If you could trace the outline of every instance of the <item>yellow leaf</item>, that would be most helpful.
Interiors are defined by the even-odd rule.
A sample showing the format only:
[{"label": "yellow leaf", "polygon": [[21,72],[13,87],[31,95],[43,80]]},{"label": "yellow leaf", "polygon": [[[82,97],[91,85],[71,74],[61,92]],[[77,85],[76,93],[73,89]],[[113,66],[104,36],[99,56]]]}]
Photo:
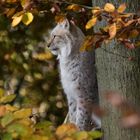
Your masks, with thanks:
[{"label": "yellow leaf", "polygon": [[95,14],[99,14],[101,12],[101,8],[99,7],[95,7],[92,9],[92,13]]},{"label": "yellow leaf", "polygon": [[120,13],[123,13],[124,12],[126,8],[126,4],[124,3],[120,5],[117,10],[119,14]]},{"label": "yellow leaf", "polygon": [[24,11],[21,11],[16,13],[12,16],[12,20],[13,19],[20,16],[24,14]]},{"label": "yellow leaf", "polygon": [[33,123],[31,119],[29,118],[25,118],[21,120],[18,120],[18,123],[22,124],[26,126],[29,126]]},{"label": "yellow leaf", "polygon": [[12,27],[15,27],[16,26],[21,22],[23,15],[17,17],[16,18],[15,16],[12,22]]},{"label": "yellow leaf", "polygon": [[12,111],[17,111],[18,109],[18,107],[12,106],[8,104],[5,105],[7,111],[14,112]]},{"label": "yellow leaf", "polygon": [[76,126],[73,124],[64,124],[60,126],[59,126],[56,131],[56,135],[61,139],[65,136],[69,136],[76,132],[78,130]]},{"label": "yellow leaf", "polygon": [[33,20],[34,17],[32,13],[28,12],[24,14],[22,20],[22,21],[25,25],[29,25]]},{"label": "yellow leaf", "polygon": [[85,27],[87,29],[89,29],[95,25],[97,21],[97,17],[94,17],[88,21]]},{"label": "yellow leaf", "polygon": [[115,37],[117,32],[117,30],[116,23],[113,23],[113,24],[109,26],[109,35],[110,35],[109,39],[111,39]]},{"label": "yellow leaf", "polygon": [[67,8],[67,10],[70,10],[77,11],[81,10],[81,7],[80,6],[76,4],[71,4],[73,5],[69,5]]},{"label": "yellow leaf", "polygon": [[31,117],[32,111],[29,107],[28,109],[22,109],[15,112],[14,113],[14,117],[17,119],[28,118],[30,115]]},{"label": "yellow leaf", "polygon": [[115,6],[114,5],[110,3],[106,3],[104,7],[104,10],[107,12],[111,13],[115,11]]},{"label": "yellow leaf", "polygon": [[16,97],[16,95],[15,94],[11,94],[11,95],[4,96],[0,98],[0,103],[5,103],[12,102]]},{"label": "yellow leaf", "polygon": [[49,60],[53,58],[53,57],[52,53],[48,51],[49,52],[43,53],[41,53],[33,55],[33,59],[34,57],[35,59],[43,61],[44,60]]}]

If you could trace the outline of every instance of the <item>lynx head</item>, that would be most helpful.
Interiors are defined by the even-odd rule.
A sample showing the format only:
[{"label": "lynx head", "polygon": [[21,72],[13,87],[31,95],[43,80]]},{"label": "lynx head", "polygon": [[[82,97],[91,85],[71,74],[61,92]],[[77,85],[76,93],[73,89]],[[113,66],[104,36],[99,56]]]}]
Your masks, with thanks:
[{"label": "lynx head", "polygon": [[70,54],[78,50],[76,49],[79,49],[79,46],[83,40],[84,36],[84,35],[80,29],[74,25],[73,25],[66,19],[62,22],[57,24],[55,28],[53,29],[51,33],[51,37],[50,42],[48,47],[49,47],[53,54],[58,55],[58,57],[66,57],[70,56]]}]

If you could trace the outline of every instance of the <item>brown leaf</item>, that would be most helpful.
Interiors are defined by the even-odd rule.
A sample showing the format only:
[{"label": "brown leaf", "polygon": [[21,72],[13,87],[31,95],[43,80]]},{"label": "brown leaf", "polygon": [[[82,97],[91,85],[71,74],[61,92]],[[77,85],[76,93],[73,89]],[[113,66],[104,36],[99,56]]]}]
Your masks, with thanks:
[{"label": "brown leaf", "polygon": [[112,105],[115,107],[120,107],[124,102],[124,101],[123,97],[118,94],[118,93],[111,91],[112,92],[107,92],[105,97],[106,97],[107,100],[110,104],[111,102],[111,106]]},{"label": "brown leaf", "polygon": [[55,18],[56,23],[59,23],[63,22],[66,18],[67,17],[63,14],[59,14],[61,15],[56,15]]},{"label": "brown leaf", "polygon": [[113,39],[116,35],[117,31],[116,23],[113,23],[113,24],[109,26],[109,35],[110,35],[109,39]]},{"label": "brown leaf", "polygon": [[136,113],[133,113],[133,114],[123,117],[121,121],[123,123],[121,123],[123,127],[128,128],[135,128],[140,127],[140,114]]},{"label": "brown leaf", "polygon": [[119,14],[120,13],[123,13],[124,12],[126,8],[126,4],[124,3],[120,5],[117,10]]},{"label": "brown leaf", "polygon": [[104,10],[107,12],[111,13],[115,11],[115,6],[114,5],[110,3],[106,3],[104,7]]}]

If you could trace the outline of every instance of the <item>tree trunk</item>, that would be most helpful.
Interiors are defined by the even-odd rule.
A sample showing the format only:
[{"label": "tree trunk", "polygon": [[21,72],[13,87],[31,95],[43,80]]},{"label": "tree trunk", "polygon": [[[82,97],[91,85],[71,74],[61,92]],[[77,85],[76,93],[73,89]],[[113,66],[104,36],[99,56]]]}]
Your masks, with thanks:
[{"label": "tree trunk", "polygon": [[[100,105],[109,110],[109,115],[108,115],[102,119],[102,127],[104,131],[104,139],[107,140],[140,140],[140,133],[136,132],[138,131],[134,129],[125,129],[120,126],[120,120],[119,122],[120,115],[117,110],[108,104],[104,98],[104,92],[108,90],[120,92],[122,96],[126,97],[129,101],[138,106],[140,105],[140,49],[130,50],[127,49],[123,46],[113,42],[111,45],[103,46],[100,48],[96,50],[96,62],[97,70],[98,84],[100,100]],[[113,3],[118,6],[120,4],[125,2],[129,5],[128,6],[129,11],[133,12],[137,10],[139,5],[140,5],[140,1],[138,0],[108,0],[110,1],[102,0],[92,0],[93,4],[93,6],[102,6],[107,2],[109,2]],[[124,57],[123,56],[129,57],[127,56],[135,57],[135,60],[131,61]],[[106,51],[101,48],[104,48],[108,51]]]}]

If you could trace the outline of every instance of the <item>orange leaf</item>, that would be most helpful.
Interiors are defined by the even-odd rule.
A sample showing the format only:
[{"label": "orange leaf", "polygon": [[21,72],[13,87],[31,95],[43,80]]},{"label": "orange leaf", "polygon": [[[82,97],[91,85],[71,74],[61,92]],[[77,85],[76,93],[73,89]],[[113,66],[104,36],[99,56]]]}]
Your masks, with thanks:
[{"label": "orange leaf", "polygon": [[59,23],[63,22],[66,18],[64,14],[60,14],[62,15],[57,15],[55,16],[55,20],[58,24]]},{"label": "orange leaf", "polygon": [[95,15],[102,13],[101,12],[101,8],[99,7],[95,7],[92,9],[92,13]]},{"label": "orange leaf", "polygon": [[117,10],[119,14],[120,13],[123,13],[124,12],[126,8],[126,4],[124,3],[120,5]]},{"label": "orange leaf", "polygon": [[107,12],[111,13],[115,11],[115,6],[114,5],[110,3],[106,3],[104,7],[104,10]]},{"label": "orange leaf", "polygon": [[109,35],[110,35],[109,39],[113,39],[116,35],[117,31],[116,23],[112,23],[114,24],[110,25],[109,30]]},{"label": "orange leaf", "polygon": [[97,17],[94,17],[88,21],[85,27],[87,29],[89,29],[95,25],[97,21]]},{"label": "orange leaf", "polygon": [[0,117],[4,116],[6,112],[6,107],[4,106],[0,106]]}]

